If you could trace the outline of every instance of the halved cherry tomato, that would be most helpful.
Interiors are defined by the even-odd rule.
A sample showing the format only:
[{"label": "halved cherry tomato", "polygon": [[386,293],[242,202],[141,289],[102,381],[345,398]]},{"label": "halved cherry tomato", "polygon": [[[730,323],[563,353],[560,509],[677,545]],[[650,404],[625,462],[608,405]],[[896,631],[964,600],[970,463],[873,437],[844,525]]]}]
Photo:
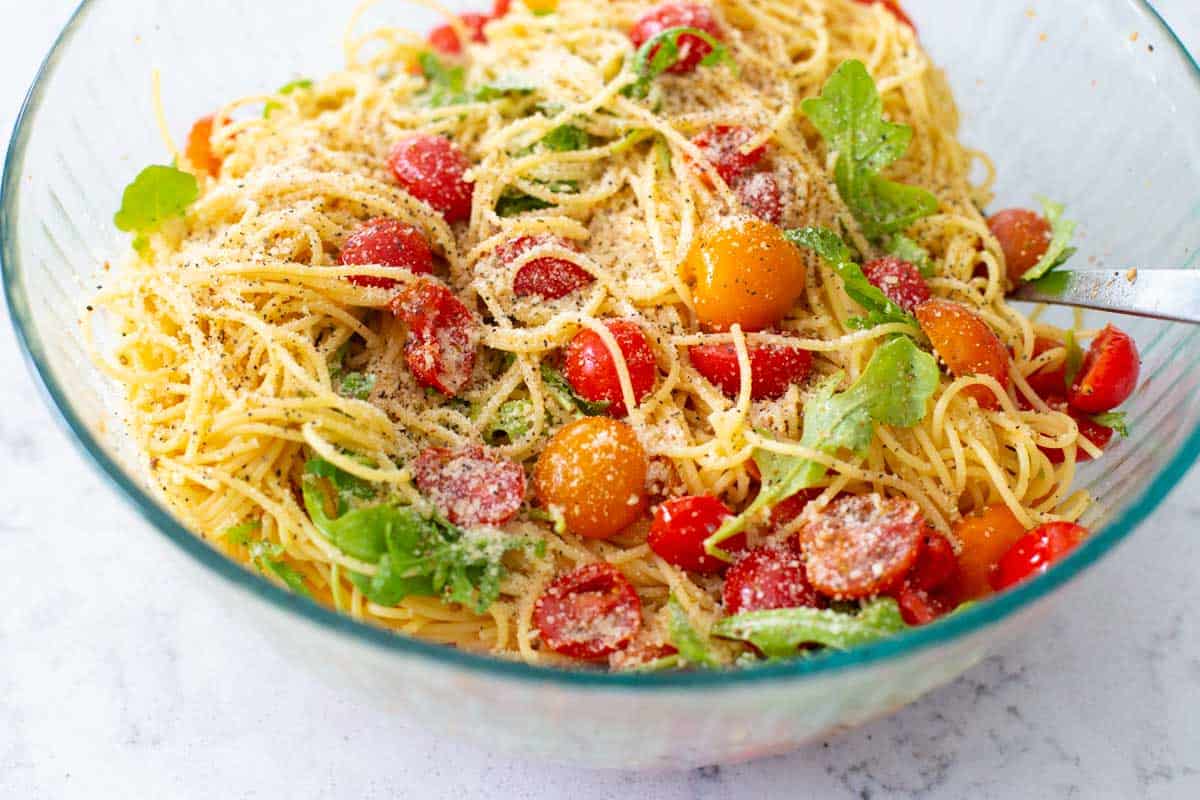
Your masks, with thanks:
[{"label": "halved cherry tomato", "polygon": [[421,279],[396,295],[391,302],[391,311],[406,323],[408,330],[405,353],[408,366],[420,383],[434,388],[453,397],[468,384],[474,366],[479,337],[479,323],[470,310],[444,286],[431,279]]},{"label": "halved cherry tomato", "polygon": [[741,126],[721,126],[709,127],[693,137],[692,142],[699,148],[721,178],[728,184],[732,186],[734,179],[748,171],[759,163],[765,155],[766,147],[762,145],[748,152],[743,152],[744,145],[754,138],[756,133],[753,129]]},{"label": "halved cherry tomato", "polygon": [[[699,29],[719,38],[721,32],[710,9],[706,6],[684,3],[664,3],[652,9],[638,19],[629,34],[635,48],[639,48],[656,35],[665,30],[678,27],[687,27]],[[712,52],[712,46],[698,36],[682,35],[678,40],[679,54],[675,62],[667,71],[680,74],[692,72],[701,61]]]},{"label": "halved cherry tomato", "polygon": [[500,18],[508,14],[511,9],[511,4],[512,0],[495,0],[492,14],[493,18]]},{"label": "halved cherry tomato", "polygon": [[416,486],[451,522],[461,525],[500,525],[512,519],[521,508],[526,492],[526,475],[520,464],[487,452],[479,445],[454,451],[443,448],[428,448],[409,464]]},{"label": "halved cherry tomato", "polygon": [[991,587],[997,591],[1003,590],[1036,574],[1044,573],[1052,563],[1060,559],[1082,542],[1090,534],[1087,529],[1075,523],[1063,522],[1045,523],[1019,539],[1012,546],[999,560],[996,568],[991,577]]},{"label": "halved cherry tomato", "polygon": [[[704,541],[715,532],[732,513],[718,498],[707,496],[691,496],[668,500],[658,506],[647,540],[650,549],[672,565],[698,573],[718,573],[727,566],[725,562],[708,555],[704,548]],[[747,544],[745,534],[740,534],[722,543],[722,548],[728,552],[744,550]]]},{"label": "halved cherry tomato", "polygon": [[775,175],[769,172],[750,172],[734,179],[732,187],[741,205],[755,217],[775,225],[781,224],[783,217],[783,207],[782,190]]},{"label": "halved cherry tomato", "polygon": [[545,446],[535,465],[533,479],[535,492],[543,507],[559,507],[570,530],[583,537],[605,539],[617,534],[640,517],[645,505],[645,486],[648,467],[647,457],[632,428],[624,423],[603,417],[588,417],[571,423],[559,430]]},{"label": "halved cherry tomato", "polygon": [[955,525],[953,532],[959,543],[959,573],[956,580],[961,598],[968,601],[991,593],[990,577],[1000,557],[1019,539],[1026,533],[1026,529],[1005,504],[995,504],[964,518]]},{"label": "halved cherry tomato", "polygon": [[927,284],[920,272],[913,264],[895,257],[889,256],[867,262],[862,269],[867,280],[881,290],[887,298],[911,314],[916,308],[930,299],[931,295]]},{"label": "halved cherry tomato", "polygon": [[[457,33],[451,25],[445,24],[435,27],[429,34],[428,39],[429,43],[437,52],[447,55],[455,55],[461,53],[462,46]],[[493,18],[485,14],[468,12],[460,15],[460,19],[471,34],[471,41],[478,43],[486,42],[486,37],[482,28]]]},{"label": "halved cherry tomato", "polygon": [[[809,373],[812,361],[811,352],[799,348],[770,345],[748,347],[751,376],[751,399],[756,400],[777,398],[783,395],[792,384],[803,382]],[[693,345],[689,350],[689,357],[696,370],[729,397],[736,397],[740,389],[741,372],[734,344]]]},{"label": "halved cherry tomato", "polygon": [[770,521],[772,531],[778,531],[791,523],[804,512],[808,504],[821,495],[825,489],[819,488],[802,489],[771,508]]},{"label": "halved cherry tomato", "polygon": [[[345,240],[339,256],[339,265],[369,265],[388,266],[406,269],[415,274],[430,274],[433,270],[432,254],[425,236],[416,228],[398,220],[385,218],[376,218],[361,224]],[[392,288],[398,282],[390,278],[361,275],[352,275],[347,278],[354,285]]]},{"label": "halved cherry tomato", "polygon": [[[1063,398],[1067,389],[1065,381],[1066,366],[1064,362],[1055,367],[1044,367],[1026,377],[1028,383],[1040,397],[1048,401],[1052,398]],[[1051,350],[1063,347],[1063,343],[1047,337],[1037,336],[1034,343],[1033,357],[1035,358]]]},{"label": "halved cherry tomato", "polygon": [[[547,257],[532,260],[523,265],[514,277],[513,290],[518,297],[536,296],[545,299],[558,299],[592,283],[595,279],[591,274],[572,262],[559,258]],[[572,244],[566,240],[550,234],[540,234],[535,236],[520,236],[500,246],[495,252],[503,263],[512,263],[533,248],[551,243],[566,248],[572,248]]]},{"label": "halved cherry tomato", "polygon": [[1113,410],[1126,401],[1136,388],[1140,370],[1140,359],[1136,345],[1131,337],[1110,324],[1094,340],[1086,353],[1080,370],[1068,392],[1067,399],[1072,408],[1091,414],[1098,414]]},{"label": "halved cherry tomato", "polygon": [[1051,225],[1040,215],[1027,209],[1008,209],[996,213],[988,219],[988,226],[1000,244],[1004,256],[1007,275],[1010,282],[1015,285],[1021,281],[1024,274],[1038,263],[1047,250],[1051,239]]},{"label": "halved cherry tomato", "polygon": [[658,660],[678,653],[677,647],[646,635],[645,630],[623,649],[612,653],[608,657],[610,669],[616,671],[626,670],[646,665]]},{"label": "halved cherry tomato", "polygon": [[473,184],[465,180],[464,175],[471,165],[465,154],[451,141],[443,137],[430,134],[414,134],[398,142],[391,151],[387,163],[396,180],[409,194],[443,214],[447,222],[464,221],[470,216]]},{"label": "halved cherry tomato", "polygon": [[897,0],[857,0],[860,4],[869,5],[875,3],[880,3],[899,20],[910,27],[915,32],[916,28],[910,17],[906,14]]},{"label": "halved cherry tomato", "polygon": [[[1100,424],[1089,416],[1067,406],[1065,402],[1060,403],[1051,403],[1052,407],[1064,410],[1074,419],[1078,426],[1080,435],[1102,450],[1109,444],[1114,434],[1113,429]],[[1060,449],[1042,447],[1041,450],[1052,464],[1061,464],[1065,459],[1064,452]],[[1092,460],[1092,455],[1082,449],[1076,449],[1076,462],[1080,463]]]},{"label": "halved cherry tomato", "polygon": [[[983,319],[963,305],[943,299],[932,299],[916,307],[915,314],[923,330],[930,339],[937,353],[954,376],[988,375],[996,379],[1004,389],[1009,385],[1009,353],[1000,340]],[[994,410],[999,408],[999,402],[993,392],[982,386],[971,386],[964,392],[975,398],[981,408]]]},{"label": "halved cherry tomato", "polygon": [[543,643],[553,651],[574,658],[593,661],[628,646],[641,628],[641,602],[632,584],[614,567],[605,561],[586,565],[556,579],[534,603],[533,620]]},{"label": "halved cherry tomato", "polygon": [[[612,354],[600,336],[590,329],[584,329],[574,336],[567,347],[564,363],[564,374],[574,391],[585,400],[596,403],[609,402],[608,414],[615,417],[624,417],[628,412],[624,400],[617,367]],[[652,390],[656,376],[656,365],[653,352],[641,328],[634,323],[624,320],[612,320],[604,323],[616,340],[627,367],[636,401],[640,403]]]},{"label": "halved cherry tomato", "polygon": [[799,538],[806,560],[808,578],[816,589],[826,595],[840,599],[854,599],[872,596],[892,585],[910,569],[919,554],[926,523],[916,502],[903,498],[888,498],[878,494],[847,495],[836,500],[802,528]]},{"label": "halved cherry tomato", "polygon": [[787,315],[804,293],[806,278],[805,264],[799,249],[785,238],[781,229],[765,221],[742,217],[717,223],[704,228],[696,238],[682,266],[683,279],[691,286],[696,314],[702,325],[713,330],[723,331],[738,323],[747,331],[756,331],[773,326]]},{"label": "halved cherry tomato", "polygon": [[909,625],[925,625],[953,609],[958,604],[953,588],[948,586],[957,575],[959,567],[953,548],[947,539],[930,529],[926,533],[920,554],[910,571],[898,585],[887,593],[897,600],[903,618]]},{"label": "halved cherry tomato", "polygon": [[823,608],[824,602],[807,578],[804,561],[800,554],[790,549],[777,546],[760,546],[749,551],[737,561],[726,574],[723,590],[724,613],[732,615],[753,611],[800,607]]},{"label": "halved cherry tomato", "polygon": [[215,124],[215,115],[209,115],[197,120],[189,132],[186,148],[186,155],[188,160],[193,167],[214,177],[219,174],[222,163],[222,159],[215,155],[212,150],[211,139]]}]

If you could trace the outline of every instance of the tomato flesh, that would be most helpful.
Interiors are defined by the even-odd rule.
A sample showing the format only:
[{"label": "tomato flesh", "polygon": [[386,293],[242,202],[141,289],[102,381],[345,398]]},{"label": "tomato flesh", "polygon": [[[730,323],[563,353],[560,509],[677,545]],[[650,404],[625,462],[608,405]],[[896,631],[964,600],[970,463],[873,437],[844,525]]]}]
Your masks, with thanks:
[{"label": "tomato flesh", "polygon": [[586,565],[556,579],[534,603],[533,620],[545,645],[559,654],[583,660],[593,660],[605,657],[628,646],[641,628],[641,602],[632,584],[614,567],[605,561]]},{"label": "tomato flesh", "polygon": [[499,525],[511,520],[521,508],[526,492],[526,477],[522,465],[489,453],[478,445],[454,451],[442,448],[427,448],[410,465],[416,487],[452,522],[459,525]]},{"label": "tomato flesh", "polygon": [[[943,299],[932,299],[915,308],[915,314],[922,328],[950,372],[957,377],[980,375],[992,376],[1004,389],[1008,388],[1010,356],[1007,349],[983,319],[963,305]],[[981,408],[995,410],[1000,407],[1000,402],[993,392],[982,386],[970,386],[963,393],[975,398]]]},{"label": "tomato flesh", "polygon": [[218,176],[222,163],[222,159],[215,155],[212,149],[211,140],[215,124],[215,115],[209,115],[197,120],[189,132],[186,148],[186,155],[188,160],[194,168],[201,170],[213,177]]},{"label": "tomato flesh", "polygon": [[955,525],[954,534],[959,543],[959,572],[955,580],[961,599],[969,601],[991,593],[991,577],[1001,556],[1019,539],[1026,533],[1026,529],[1006,505],[995,504],[964,518]]},{"label": "tomato flesh", "polygon": [[1126,401],[1136,388],[1140,370],[1140,359],[1136,345],[1132,338],[1112,325],[1107,325],[1091,344],[1085,356],[1080,370],[1068,392],[1067,399],[1072,408],[1091,414],[1098,414],[1113,410]]},{"label": "tomato flesh", "polygon": [[[1061,363],[1056,367],[1043,367],[1025,378],[1033,390],[1043,399],[1058,398],[1064,397],[1067,388],[1065,379],[1066,369],[1065,363]],[[1047,337],[1037,336],[1034,343],[1033,358],[1038,357],[1046,352],[1064,346],[1061,342]]]},{"label": "tomato flesh", "polygon": [[400,292],[391,301],[391,311],[408,325],[408,337],[404,347],[407,364],[419,383],[436,389],[449,396],[454,396],[468,384],[474,367],[479,336],[479,324],[472,312],[444,286],[430,279],[422,279]]},{"label": "tomato flesh", "polygon": [[[1078,426],[1080,435],[1102,450],[1106,448],[1113,438],[1114,433],[1113,429],[1100,424],[1089,416],[1069,407],[1064,402],[1053,402],[1052,407],[1064,410],[1074,419]],[[1042,447],[1041,450],[1052,464],[1060,464],[1064,462],[1065,458],[1064,450]],[[1078,463],[1091,461],[1093,456],[1085,450],[1077,448],[1075,458]]]},{"label": "tomato flesh", "polygon": [[1041,215],[1026,209],[1006,209],[995,214],[988,219],[988,227],[999,243],[1005,258],[1007,276],[1012,285],[1021,282],[1024,274],[1038,263],[1047,250],[1051,239],[1051,226]]},{"label": "tomato flesh", "polygon": [[1044,524],[1017,540],[999,560],[991,577],[991,587],[997,591],[1010,587],[1034,575],[1044,573],[1052,563],[1060,559],[1072,550],[1089,535],[1089,530],[1077,524],[1066,522],[1053,522]]},{"label": "tomato flesh", "polygon": [[[792,384],[801,383],[806,379],[811,368],[812,356],[810,352],[799,348],[771,345],[748,347],[751,376],[751,400],[774,399],[783,395]],[[736,397],[740,389],[741,371],[734,344],[693,345],[689,350],[689,357],[696,370],[729,397]]]},{"label": "tomato flesh", "polygon": [[914,312],[917,307],[931,299],[931,295],[927,283],[914,264],[889,256],[870,261],[863,265],[863,272],[868,281],[877,287],[894,303],[910,313]]},{"label": "tomato flesh", "polygon": [[[513,286],[514,293],[520,297],[539,297],[547,300],[558,299],[591,284],[595,279],[591,274],[574,263],[560,258],[547,257],[532,260],[521,266],[514,277]],[[535,236],[522,236],[512,240],[497,248],[497,254],[502,262],[510,264],[535,247],[550,244],[570,248],[572,243],[560,237],[547,234],[540,234]]]},{"label": "tomato flesh", "polygon": [[[608,413],[613,417],[624,417],[628,412],[625,403],[616,362],[601,336],[590,329],[584,329],[574,336],[567,348],[564,365],[564,374],[574,391],[585,400],[596,403],[609,402]],[[642,330],[634,323],[623,320],[612,320],[605,323],[618,345],[627,367],[636,401],[640,403],[650,393],[655,381],[657,368],[653,352]]]},{"label": "tomato flesh", "polygon": [[[348,236],[344,243],[339,256],[339,264],[345,266],[356,265],[388,266],[406,269],[415,274],[430,274],[433,270],[433,258],[428,242],[422,233],[414,227],[398,220],[383,218],[378,218],[363,223]],[[392,288],[398,283],[393,278],[351,274],[347,279],[356,285],[369,287]]]},{"label": "tomato flesh", "polygon": [[[719,38],[720,30],[709,8],[701,5],[684,3],[664,3],[650,10],[637,20],[630,32],[629,36],[635,48],[639,48],[662,31],[678,27],[687,27],[699,29]],[[712,52],[712,45],[695,35],[682,35],[678,40],[679,54],[674,64],[667,70],[672,73],[682,74],[694,71],[700,62]],[[654,52],[649,57],[653,59]]]},{"label": "tomato flesh", "polygon": [[726,614],[731,615],[754,611],[801,607],[822,608],[826,604],[808,580],[803,559],[799,553],[787,548],[767,545],[754,548],[741,557],[726,573],[723,591],[723,603]]},{"label": "tomato flesh", "polygon": [[466,156],[454,143],[443,137],[430,134],[416,134],[399,141],[391,151],[387,163],[395,179],[409,194],[441,213],[451,223],[466,220],[470,217],[473,185],[463,177],[471,165]]},{"label": "tomato flesh", "polygon": [[[704,548],[704,541],[718,530],[731,513],[721,501],[712,496],[692,496],[668,500],[657,507],[647,541],[652,551],[674,566],[698,573],[718,573],[728,566],[726,562],[708,555]],[[737,552],[745,549],[747,542],[744,534],[740,534],[722,543],[721,547],[728,552]]]},{"label": "tomato flesh", "polygon": [[[457,33],[451,25],[446,24],[435,27],[428,36],[428,42],[435,51],[445,55],[456,55],[462,53],[462,46]],[[486,42],[486,37],[482,28],[493,18],[485,14],[468,12],[460,15],[460,19],[470,33],[472,42],[481,43]]]},{"label": "tomato flesh", "polygon": [[701,151],[721,178],[728,184],[732,186],[734,179],[756,166],[764,157],[766,150],[765,144],[747,152],[743,152],[743,147],[755,137],[756,133],[753,129],[741,126],[716,126],[705,129],[691,140]]},{"label": "tomato flesh", "polygon": [[781,225],[783,218],[783,203],[782,190],[774,174],[767,172],[750,172],[735,178],[732,187],[741,205],[755,217],[775,225]]}]

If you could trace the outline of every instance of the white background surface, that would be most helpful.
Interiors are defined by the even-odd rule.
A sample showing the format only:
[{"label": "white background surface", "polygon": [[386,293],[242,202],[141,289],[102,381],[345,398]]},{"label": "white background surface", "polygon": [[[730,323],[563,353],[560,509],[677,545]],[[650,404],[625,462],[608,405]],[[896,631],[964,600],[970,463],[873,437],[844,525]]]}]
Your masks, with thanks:
[{"label": "white background surface", "polygon": [[[1114,555],[1072,587],[1057,608],[1026,636],[955,683],[893,717],[787,756],[746,765],[657,776],[588,772],[526,763],[425,736],[418,721],[397,720],[319,683],[278,657],[242,620],[222,614],[194,583],[194,565],[166,555],[165,546],[87,467],[45,408],[16,348],[5,308],[0,311],[0,798],[246,798],[509,797],[716,798],[721,797],[910,798],[1197,798],[1200,787],[1200,475],[1195,469],[1156,515]],[[74,0],[0,0],[0,141],[6,141],[24,92]],[[1193,48],[1200,48],[1198,0],[1160,0],[1159,7]]]}]

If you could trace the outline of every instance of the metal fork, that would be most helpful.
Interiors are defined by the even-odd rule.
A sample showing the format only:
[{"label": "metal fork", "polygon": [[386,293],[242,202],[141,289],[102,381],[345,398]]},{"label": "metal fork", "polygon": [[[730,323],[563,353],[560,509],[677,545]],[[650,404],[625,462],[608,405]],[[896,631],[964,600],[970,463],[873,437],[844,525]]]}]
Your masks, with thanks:
[{"label": "metal fork", "polygon": [[1126,270],[1066,270],[1055,272],[1038,281],[1022,285],[1012,295],[1017,299],[1048,304],[1072,306],[1151,318],[1200,324],[1200,271],[1177,269],[1130,269]]}]

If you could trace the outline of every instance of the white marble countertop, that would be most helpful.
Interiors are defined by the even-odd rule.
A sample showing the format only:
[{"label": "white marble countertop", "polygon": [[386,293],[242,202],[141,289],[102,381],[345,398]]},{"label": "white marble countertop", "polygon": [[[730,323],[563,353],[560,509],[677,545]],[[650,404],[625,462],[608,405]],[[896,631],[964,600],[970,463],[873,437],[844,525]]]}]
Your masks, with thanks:
[{"label": "white marble countertop", "polygon": [[[16,347],[4,307],[0,312],[0,587],[0,798],[305,798],[478,797],[716,798],[789,796],[823,798],[1200,798],[1200,536],[1200,470],[1193,470],[1158,512],[1113,556],[1085,576],[1034,630],[956,682],[894,716],[787,756],[744,765],[656,776],[590,772],[525,763],[430,737],[415,724],[393,718],[338,693],[282,660],[249,626],[211,605],[184,559],[164,558],[165,546],[92,472],[46,410]],[[10,131],[23,92],[74,0],[5,1],[5,27],[0,39],[0,131]],[[1158,6],[1194,48],[1200,48],[1200,17],[1196,0],[1160,0]]]}]

